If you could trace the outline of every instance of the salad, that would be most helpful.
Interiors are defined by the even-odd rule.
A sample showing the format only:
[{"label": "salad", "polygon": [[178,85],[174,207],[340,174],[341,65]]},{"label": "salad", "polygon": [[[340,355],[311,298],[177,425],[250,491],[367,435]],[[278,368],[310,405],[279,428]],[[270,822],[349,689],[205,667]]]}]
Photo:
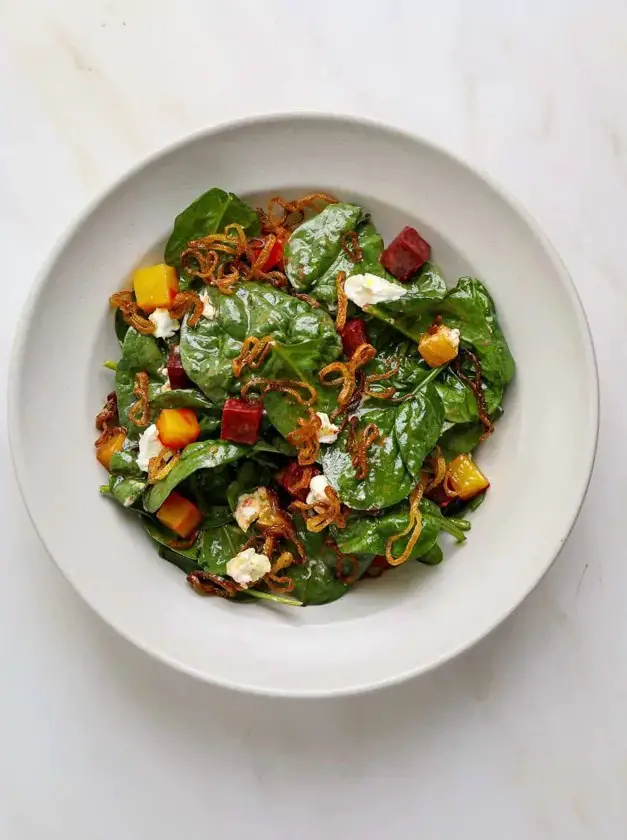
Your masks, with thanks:
[{"label": "salad", "polygon": [[114,372],[115,382],[97,419],[96,456],[110,476],[100,491],[138,517],[161,557],[182,569],[195,592],[237,600],[268,600],[296,606],[325,604],[344,596],[364,578],[377,577],[411,560],[434,566],[443,560],[442,534],[463,543],[471,526],[465,516],[484,500],[490,483],[475,462],[474,449],[493,433],[515,365],[489,293],[480,280],[464,276],[449,290],[423,236],[407,226],[386,247],[366,209],[322,193],[291,200],[272,198],[266,210],[254,209],[234,194],[213,187],[177,216],[161,263],[136,269],[131,287],[110,296],[122,357],[104,364]]}]

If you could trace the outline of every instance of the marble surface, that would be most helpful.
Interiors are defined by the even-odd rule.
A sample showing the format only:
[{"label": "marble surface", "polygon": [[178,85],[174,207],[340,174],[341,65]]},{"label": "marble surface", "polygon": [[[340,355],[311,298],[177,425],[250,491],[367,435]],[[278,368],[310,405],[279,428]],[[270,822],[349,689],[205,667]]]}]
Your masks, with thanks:
[{"label": "marble surface", "polygon": [[[587,500],[571,537],[549,574],[518,611],[477,648],[427,677],[369,696],[329,701],[285,701],[250,698],[196,683],[148,659],[108,630],[71,591],[41,548],[18,495],[9,460],[4,411],[0,416],[0,482],[3,534],[0,595],[0,837],[21,840],[119,840],[185,838],[410,838],[614,840],[627,834],[627,566],[624,534],[627,460],[622,444],[626,407],[624,342],[627,176],[627,7],[620,1],[548,0],[523,3],[389,0],[317,0],[313,2],[182,0],[3,0],[0,36],[0,211],[3,251],[1,358],[8,359],[15,320],[34,273],[59,234],[86,201],[138,159],[196,128],[248,114],[299,109],[359,113],[419,132],[487,170],[520,198],[546,229],[573,275],[591,321],[601,371],[602,417],[598,457]],[[51,395],[51,410],[63,410],[62,395]]]}]

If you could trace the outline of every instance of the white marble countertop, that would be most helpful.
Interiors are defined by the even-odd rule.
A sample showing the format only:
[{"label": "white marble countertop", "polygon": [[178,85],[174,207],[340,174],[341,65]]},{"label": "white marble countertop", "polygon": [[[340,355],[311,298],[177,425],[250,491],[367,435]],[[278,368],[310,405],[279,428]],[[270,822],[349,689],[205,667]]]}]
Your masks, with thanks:
[{"label": "white marble countertop", "polygon": [[[3,359],[8,359],[15,317],[39,264],[62,230],[88,199],[142,156],[198,127],[252,113],[313,109],[366,115],[417,131],[489,171],[522,200],[551,236],[572,274],[591,320],[600,365],[602,417],[599,451],[590,492],[572,536],[550,572],[516,614],[475,649],[431,675],[373,695],[332,701],[282,701],[251,698],[197,683],[153,662],[107,629],[70,590],[39,544],[18,495],[9,460],[4,415],[0,414],[0,485],[4,539],[0,582],[0,836],[9,840],[165,840],[169,838],[380,838],[442,840],[616,839],[627,835],[627,553],[624,533],[627,463],[623,442],[627,397],[624,333],[627,251],[627,8],[622,1],[546,0],[539,2],[377,0],[248,0],[91,0],[5,0],[0,38],[0,210],[3,234]],[[62,395],[51,395],[51,410],[63,410]]]}]

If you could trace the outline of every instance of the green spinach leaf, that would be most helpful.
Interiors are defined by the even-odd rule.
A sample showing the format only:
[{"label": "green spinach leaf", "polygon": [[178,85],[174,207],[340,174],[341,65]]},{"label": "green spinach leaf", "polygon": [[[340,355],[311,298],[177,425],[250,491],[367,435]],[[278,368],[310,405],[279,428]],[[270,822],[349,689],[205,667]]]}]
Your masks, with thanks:
[{"label": "green spinach leaf", "polygon": [[120,425],[127,429],[127,435],[130,440],[137,440],[142,430],[129,419],[129,410],[138,398],[133,393],[136,372],[144,371],[148,373],[150,382],[149,396],[152,400],[157,394],[159,389],[165,380],[159,371],[165,365],[165,356],[156,339],[148,335],[142,335],[133,328],[129,328],[126,333],[122,347],[122,357],[118,365],[115,375],[115,387]]},{"label": "green spinach leaf", "polygon": [[226,575],[226,566],[229,560],[239,553],[248,539],[245,533],[238,527],[234,525],[223,525],[218,527],[207,529],[202,535],[202,541],[198,561],[202,569],[212,574]]},{"label": "green spinach leaf", "polygon": [[181,539],[175,533],[171,531],[156,520],[148,517],[143,517],[143,523],[146,531],[149,536],[160,545],[170,549],[170,550],[192,562],[195,567],[198,568],[197,559],[199,549],[200,539],[199,537],[192,547],[186,549],[178,548],[174,548],[168,543]]},{"label": "green spinach leaf", "polygon": [[416,342],[432,322],[446,293],[446,287],[440,270],[435,264],[427,262],[413,278],[401,285],[408,294],[397,300],[366,307],[364,311],[393,327],[402,334]]},{"label": "green spinach leaf", "polygon": [[470,423],[457,424],[443,433],[439,441],[439,444],[447,460],[452,460],[455,456],[472,452],[479,444],[484,431],[484,425],[475,421]]},{"label": "green spinach leaf", "polygon": [[190,408],[195,410],[208,412],[219,418],[221,413],[220,411],[205,395],[198,391],[190,388],[190,389],[177,389],[165,391],[160,391],[151,401],[151,407],[162,409],[169,409]]},{"label": "green spinach leaf", "polygon": [[176,566],[187,575],[200,570],[200,566],[197,564],[196,560],[174,551],[166,546],[160,545],[158,553],[160,557]]},{"label": "green spinach leaf", "polygon": [[[458,424],[478,421],[478,409],[476,399],[472,391],[463,381],[459,379],[453,371],[447,368],[442,373],[435,385],[444,405],[445,419],[450,422]],[[485,381],[481,384],[488,414],[492,415],[500,405],[503,395],[504,387]]]},{"label": "green spinach leaf", "polygon": [[304,544],[307,557],[306,562],[301,565],[293,564],[284,573],[294,581],[294,589],[289,595],[306,605],[319,605],[332,602],[343,596],[351,588],[336,578],[337,558],[334,551],[325,544],[325,534],[308,532],[301,516],[295,516],[294,521],[298,536]]},{"label": "green spinach leaf", "polygon": [[[214,403],[222,404],[229,393],[237,393],[241,386],[251,375],[272,378],[289,369],[291,379],[310,375],[338,357],[341,351],[341,344],[332,320],[323,310],[317,309],[267,284],[243,283],[238,286],[234,295],[226,297],[211,290],[212,301],[218,312],[214,320],[202,319],[194,329],[185,321],[182,328],[180,348],[182,362],[187,374]],[[276,341],[272,352],[258,371],[245,370],[239,379],[234,379],[231,361],[240,353],[243,340],[248,336],[261,337],[270,336]],[[305,351],[299,353],[299,344]]]},{"label": "green spinach leaf", "polygon": [[373,445],[368,452],[369,474],[364,480],[357,480],[350,456],[346,449],[348,430],[344,431],[333,444],[326,448],[322,456],[324,474],[337,492],[342,502],[350,507],[358,509],[383,508],[396,504],[408,495],[416,483],[404,463],[394,430],[396,415],[396,407],[385,407],[378,408],[364,407],[355,412],[359,419],[358,431],[361,431],[368,423],[375,423],[379,429],[382,437],[382,443]]},{"label": "green spinach leaf", "polygon": [[294,288],[306,292],[334,263],[341,251],[342,236],[353,230],[364,217],[364,212],[359,206],[343,203],[329,204],[321,212],[304,222],[293,232],[284,249],[284,262],[286,275]]},{"label": "green spinach leaf", "polygon": [[458,282],[457,286],[448,293],[440,308],[445,323],[449,326],[460,330],[462,342],[472,346],[481,364],[484,377],[495,385],[504,386],[512,379],[515,369],[515,363],[498,321],[494,304],[484,285],[477,278],[463,277]]},{"label": "green spinach leaf", "polygon": [[145,473],[141,471],[137,464],[137,450],[127,450],[123,449],[116,452],[111,456],[110,465],[110,472],[114,475],[119,475],[128,477],[139,478],[145,477]]},{"label": "green spinach leaf", "polygon": [[146,482],[137,478],[111,475],[109,481],[109,494],[120,504],[126,508],[132,507],[140,498],[146,487]]},{"label": "green spinach leaf", "polygon": [[147,512],[152,513],[159,509],[173,490],[183,481],[199,470],[213,469],[233,462],[244,456],[250,451],[250,447],[219,440],[215,441],[210,440],[189,445],[183,451],[180,460],[165,478],[155,484],[147,491],[144,501],[144,505]]},{"label": "green spinach leaf", "polygon": [[170,265],[179,267],[181,255],[190,241],[223,231],[229,224],[236,223],[241,225],[248,236],[258,236],[260,231],[259,219],[256,212],[236,195],[215,187],[203,194],[176,217],[173,230],[165,247],[165,261]]},{"label": "green spinach leaf", "polygon": [[443,552],[438,542],[435,542],[433,546],[423,555],[416,559],[420,562],[427,565],[436,565],[442,562],[443,558]]},{"label": "green spinach leaf", "polygon": [[416,482],[420,480],[423,462],[436,444],[440,436],[444,417],[444,408],[440,396],[432,383],[416,391],[413,397],[401,403],[396,412],[394,431],[397,444],[404,463]]}]

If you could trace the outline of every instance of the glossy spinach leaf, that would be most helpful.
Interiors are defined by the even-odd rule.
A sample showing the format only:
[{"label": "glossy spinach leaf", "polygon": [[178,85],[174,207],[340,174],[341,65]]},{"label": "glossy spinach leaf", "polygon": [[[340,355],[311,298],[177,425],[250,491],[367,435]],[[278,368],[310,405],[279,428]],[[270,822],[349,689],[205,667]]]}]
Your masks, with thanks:
[{"label": "glossy spinach leaf", "polygon": [[148,535],[156,542],[160,545],[170,549],[171,551],[192,562],[194,566],[198,567],[197,560],[200,542],[200,536],[196,541],[192,547],[184,549],[180,548],[174,548],[168,544],[172,541],[180,540],[180,537],[153,518],[148,517],[144,517],[142,521]]},{"label": "glossy spinach leaf", "polygon": [[210,440],[189,445],[183,450],[180,461],[171,470],[166,477],[152,486],[145,495],[144,504],[146,511],[153,513],[158,510],[169,495],[180,483],[199,470],[210,470],[233,462],[249,453],[250,447],[219,440]]},{"label": "glossy spinach leaf", "polygon": [[198,561],[202,569],[212,574],[225,575],[227,562],[240,552],[248,537],[239,527],[230,524],[208,529],[203,532]]},{"label": "glossy spinach leaf", "polygon": [[[276,343],[267,361],[252,375],[271,378],[289,369],[291,378],[310,375],[338,357],[341,351],[341,345],[332,320],[322,309],[314,309],[309,305],[267,284],[241,283],[233,296],[223,296],[211,289],[212,301],[217,310],[217,317],[212,320],[203,318],[195,328],[189,327],[186,319],[181,330],[181,357],[186,373],[213,402],[221,405],[230,393],[237,393],[240,387],[252,374],[248,368],[237,381],[232,373],[232,361],[240,352],[243,340],[249,336],[257,337],[272,336]],[[299,344],[306,352],[298,353]]]},{"label": "glossy spinach leaf", "polygon": [[219,418],[221,413],[219,409],[203,394],[197,390],[191,389],[178,389],[162,391],[155,395],[151,402],[151,407],[162,409],[167,409],[190,408],[200,411],[205,411],[210,413]]},{"label": "glossy spinach leaf", "polygon": [[379,262],[379,258],[384,248],[383,239],[370,222],[365,222],[358,225],[355,229],[363,257],[360,262],[354,263],[345,251],[341,248],[333,261],[323,274],[314,279],[308,291],[309,295],[323,304],[331,311],[335,311],[337,307],[337,294],[336,279],[339,272],[344,271],[347,277],[356,274],[366,273],[385,274],[384,269]]},{"label": "glossy spinach leaf", "polygon": [[229,485],[227,492],[227,499],[230,510],[234,512],[240,495],[249,492],[258,487],[269,483],[271,473],[268,468],[262,467],[254,461],[250,460],[246,460],[240,465],[235,478]]},{"label": "glossy spinach leaf", "polygon": [[399,450],[404,463],[416,482],[420,480],[423,462],[436,444],[440,436],[444,417],[444,405],[433,383],[429,383],[423,388],[417,390],[413,397],[400,404],[396,412],[394,432]]},{"label": "glossy spinach leaf", "polygon": [[158,552],[160,557],[176,566],[187,575],[200,570],[200,567],[194,558],[187,557],[183,554],[179,553],[164,545],[160,545]]},{"label": "glossy spinach leaf", "polygon": [[427,565],[437,565],[443,561],[443,552],[437,540],[432,547],[423,555],[416,559],[420,562]]},{"label": "glossy spinach leaf", "polygon": [[248,236],[258,236],[260,231],[259,219],[254,209],[244,202],[236,195],[214,187],[199,197],[176,217],[173,229],[165,248],[165,261],[170,265],[179,267],[181,255],[190,241],[215,233],[223,232],[227,225],[234,223],[240,224]]},{"label": "glossy spinach leaf", "polygon": [[318,279],[322,277],[335,261],[342,250],[341,244],[343,235],[356,229],[357,224],[364,219],[364,212],[359,206],[343,203],[329,204],[319,213],[301,224],[292,234],[285,247],[284,254],[285,272],[292,286],[301,291],[308,291]]},{"label": "glossy spinach leaf", "polygon": [[109,481],[109,495],[125,508],[130,508],[139,500],[146,487],[146,481],[137,478],[111,475]]},{"label": "glossy spinach leaf", "polygon": [[165,380],[159,372],[165,363],[165,355],[156,339],[148,335],[142,335],[133,328],[129,328],[126,333],[122,347],[122,357],[117,367],[115,375],[115,387],[120,425],[124,427],[130,440],[137,440],[142,430],[129,419],[129,411],[132,405],[136,402],[137,398],[133,393],[136,373],[143,371],[148,372],[150,382],[149,395],[152,400]]},{"label": "glossy spinach leaf", "polygon": [[129,326],[126,322],[123,317],[120,309],[116,309],[114,318],[115,330],[116,336],[121,347],[122,346],[126,335],[129,329]]},{"label": "glossy spinach leaf", "polygon": [[[445,419],[453,423],[466,423],[478,421],[478,411],[476,399],[471,389],[449,369],[445,369],[435,385],[444,405]],[[503,395],[503,387],[484,380],[482,387],[488,413],[492,415],[500,405]]]},{"label": "glossy spinach leaf", "polygon": [[366,307],[365,311],[374,317],[394,327],[397,331],[416,342],[432,322],[446,293],[446,286],[440,270],[435,264],[427,262],[414,277],[406,283],[400,284],[408,293],[397,300]]},{"label": "glossy spinach leaf", "polygon": [[325,544],[325,534],[308,532],[301,516],[295,516],[294,522],[298,536],[304,544],[307,557],[306,562],[301,565],[293,564],[284,573],[294,581],[294,589],[289,595],[306,605],[320,605],[334,601],[346,594],[351,588],[336,578],[337,562],[337,557],[334,551]]},{"label": "glossy spinach leaf", "polygon": [[439,444],[447,460],[452,460],[455,456],[472,452],[479,444],[484,431],[483,425],[478,422],[470,422],[472,423],[457,424],[443,433],[439,441]]},{"label": "glossy spinach leaf", "polygon": [[111,456],[110,465],[110,472],[114,475],[119,475],[128,477],[139,478],[145,477],[145,473],[141,471],[137,464],[137,450],[127,450],[123,449],[116,452]]},{"label": "glossy spinach leaf", "polygon": [[202,511],[208,516],[215,506],[224,507],[227,503],[227,490],[233,476],[232,471],[236,464],[230,463],[210,469],[201,469],[195,472],[184,481],[179,489],[191,496]]},{"label": "glossy spinach leaf", "polygon": [[210,505],[203,509],[205,516],[202,527],[204,529],[214,528],[223,525],[231,523],[234,520],[229,506]]},{"label": "glossy spinach leaf", "polygon": [[396,415],[396,409],[393,405],[379,408],[365,407],[355,412],[359,419],[358,431],[361,431],[368,423],[375,423],[379,429],[382,437],[381,445],[375,444],[368,450],[368,461],[370,468],[367,478],[360,481],[356,479],[350,456],[346,449],[348,430],[344,431],[333,444],[326,448],[322,456],[324,474],[338,493],[342,502],[350,507],[357,509],[384,508],[396,504],[408,495],[416,483],[404,463],[394,430]]},{"label": "glossy spinach leaf", "polygon": [[440,308],[445,323],[449,326],[460,330],[463,343],[472,347],[481,364],[484,378],[495,384],[503,387],[512,379],[515,369],[515,363],[498,321],[494,304],[484,285],[477,278],[463,277],[458,282],[457,286],[448,293]]},{"label": "glossy spinach leaf", "polygon": [[[333,528],[333,534],[341,553],[352,554],[384,555],[389,538],[405,530],[409,523],[409,507],[406,503],[378,517],[366,516],[350,520],[344,530]],[[427,504],[422,503],[423,524],[420,536],[412,551],[409,559],[416,559],[430,550],[436,541],[440,530],[438,519],[431,514]],[[409,535],[394,543],[394,555],[399,556],[406,547],[409,539]]]}]

